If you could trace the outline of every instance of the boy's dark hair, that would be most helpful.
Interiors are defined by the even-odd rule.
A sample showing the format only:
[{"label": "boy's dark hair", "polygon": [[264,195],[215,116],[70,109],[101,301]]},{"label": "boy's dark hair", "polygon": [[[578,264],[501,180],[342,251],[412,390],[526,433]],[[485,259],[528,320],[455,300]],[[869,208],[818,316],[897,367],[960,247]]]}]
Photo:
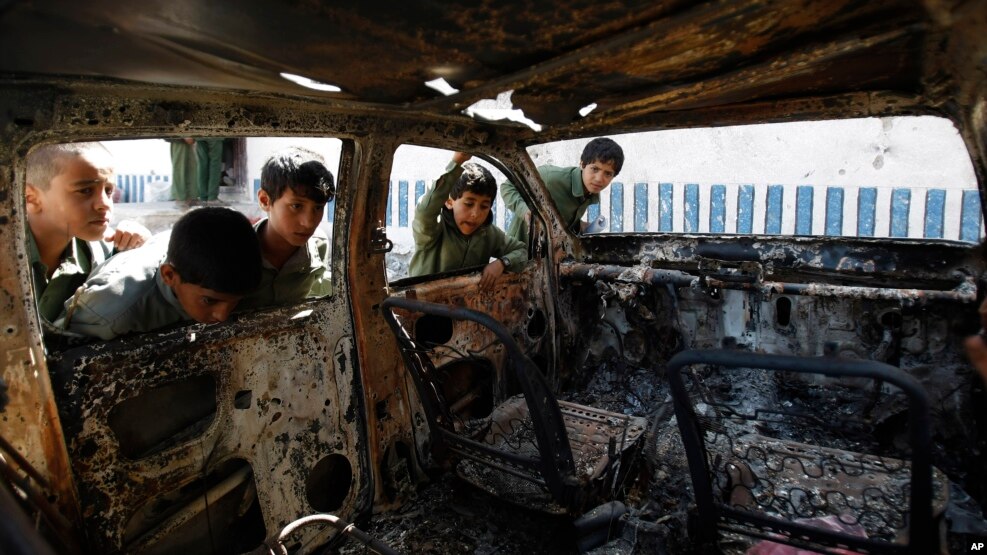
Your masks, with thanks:
[{"label": "boy's dark hair", "polygon": [[225,207],[204,207],[189,211],[178,220],[172,228],[167,251],[167,262],[173,266],[183,281],[222,293],[238,295],[250,293],[260,285],[262,266],[259,239],[249,220],[241,213]]},{"label": "boy's dark hair", "polygon": [[489,170],[479,164],[471,163],[466,163],[462,165],[464,171],[457,181],[453,186],[449,196],[454,200],[460,198],[466,191],[482,196],[488,196],[495,200],[497,193],[497,185],[495,180]]},{"label": "boy's dark hair", "polygon": [[621,147],[614,140],[607,138],[597,138],[592,140],[585,146],[581,156],[581,163],[585,166],[597,161],[605,163],[613,163],[616,176],[621,170],[624,159],[624,155]]},{"label": "boy's dark hair", "polygon": [[316,152],[300,147],[289,147],[273,154],[265,163],[261,171],[261,188],[270,196],[272,203],[281,197],[287,187],[291,187],[294,192],[318,203],[327,203],[335,197],[334,179],[330,171],[325,167],[324,158]]}]

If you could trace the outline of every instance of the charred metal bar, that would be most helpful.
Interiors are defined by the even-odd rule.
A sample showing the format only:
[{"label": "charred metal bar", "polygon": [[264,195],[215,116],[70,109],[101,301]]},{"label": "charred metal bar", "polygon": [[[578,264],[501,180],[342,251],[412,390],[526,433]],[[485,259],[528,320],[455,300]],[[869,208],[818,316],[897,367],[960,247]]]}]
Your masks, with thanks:
[{"label": "charred metal bar", "polygon": [[704,281],[708,287],[722,289],[735,289],[760,292],[764,294],[782,294],[879,300],[895,300],[907,303],[921,304],[932,301],[948,301],[964,303],[976,303],[977,289],[972,278],[968,278],[950,290],[903,289],[878,287],[834,285],[813,283],[808,284],[768,281],[753,283],[726,281],[720,279],[708,278]]},{"label": "charred metal bar", "polygon": [[0,513],[3,517],[0,521],[0,548],[9,555],[54,555],[55,552],[41,536],[22,510],[12,494],[4,484],[0,484]]},{"label": "charred metal bar", "polygon": [[[228,476],[217,484],[211,487],[200,496],[196,497],[193,501],[182,507],[155,528],[154,535],[160,535],[165,531],[174,530],[194,517],[209,510],[210,499],[216,500],[220,499],[250,480],[252,476],[252,471],[250,467],[246,466]],[[149,544],[153,546],[154,539],[151,539]]]},{"label": "charred metal bar", "polygon": [[[491,460],[465,448],[461,445],[452,445],[448,448],[453,452],[489,467],[512,475],[518,478],[532,482],[540,486],[545,486],[546,484],[544,480],[530,475],[507,464],[501,464]],[[519,462],[516,466],[522,466]],[[538,468],[533,465],[532,468]]]},{"label": "charred metal bar", "polygon": [[[70,523],[46,497],[29,483],[27,479],[21,476],[0,456],[0,479],[13,486],[17,487],[23,494],[31,505],[38,509],[45,520],[51,527],[66,552],[75,554],[81,553],[80,544]],[[6,488],[5,484],[0,483],[0,489]]]},{"label": "charred metal bar", "polygon": [[273,545],[268,544],[254,551],[252,555],[288,555],[288,551],[284,544],[284,540],[297,530],[315,523],[323,523],[328,524],[342,533],[357,540],[375,553],[382,555],[401,555],[399,553],[383,542],[368,535],[353,525],[331,514],[315,514],[298,519],[288,524],[282,529]]},{"label": "charred metal bar", "polygon": [[634,266],[630,267],[613,265],[605,265],[578,263],[561,263],[560,268],[561,277],[580,280],[600,280],[610,282],[629,282],[649,284],[670,284],[681,287],[698,287],[701,282],[700,277],[676,270],[666,270],[650,268],[645,266]]},{"label": "charred metal bar", "polygon": [[[381,308],[384,317],[401,346],[402,354],[419,391],[430,391],[432,384],[425,383],[425,372],[415,370],[421,364],[432,365],[429,360],[415,352],[416,348],[410,337],[406,336],[393,311],[394,308],[448,318],[454,320],[465,320],[477,323],[487,328],[500,340],[506,350],[530,411],[540,456],[541,475],[554,498],[565,505],[572,494],[571,482],[575,464],[559,406],[543,376],[520,350],[507,329],[490,315],[469,309],[392,296],[382,303]],[[434,439],[443,440],[451,445],[479,450],[505,461],[513,459],[506,453],[457,436],[449,430],[442,430],[442,434],[432,433]],[[434,401],[423,394],[423,405],[431,421],[437,423],[445,407],[433,406]]]},{"label": "charred metal bar", "polygon": [[30,464],[1,434],[0,437],[0,450],[12,459],[20,469],[33,479],[37,483],[42,487],[46,489],[50,487],[48,482],[41,473]]}]

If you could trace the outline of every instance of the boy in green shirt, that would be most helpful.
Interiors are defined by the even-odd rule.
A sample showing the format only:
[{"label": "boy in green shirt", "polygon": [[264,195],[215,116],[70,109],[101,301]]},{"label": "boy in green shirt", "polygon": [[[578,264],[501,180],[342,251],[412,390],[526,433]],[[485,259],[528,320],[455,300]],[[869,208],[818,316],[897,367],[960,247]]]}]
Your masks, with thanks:
[{"label": "boy in green shirt", "polygon": [[66,301],[86,280],[93,268],[114,253],[139,247],[150,235],[149,230],[134,222],[121,222],[116,230],[108,228],[113,204],[113,161],[109,152],[100,143],[71,143],[41,146],[27,156],[25,192],[27,224],[27,247],[39,312],[45,322],[53,322],[60,314]]},{"label": "boy in green shirt", "polygon": [[67,302],[65,314],[55,325],[72,333],[107,339],[134,332],[147,332],[184,321],[192,320],[207,324],[225,321],[242,297],[256,288],[260,281],[261,261],[259,242],[252,226],[242,213],[223,207],[205,207],[189,211],[176,222],[170,233],[156,235],[144,247],[115,256],[98,267],[79,292]]},{"label": "boy in green shirt", "polygon": [[256,223],[255,229],[260,241],[263,264],[261,283],[258,289],[243,300],[240,309],[297,303],[307,298],[321,297],[331,295],[331,282],[329,272],[329,246],[327,237],[318,227],[324,216],[326,204],[336,195],[332,173],[325,167],[322,156],[305,148],[292,147],[273,154],[264,164],[261,174],[261,187],[257,194],[260,207],[269,216]]},{"label": "boy in green shirt", "polygon": [[[585,231],[587,224],[578,224],[590,205],[600,203],[599,194],[607,187],[622,168],[624,157],[621,147],[614,141],[608,138],[595,138],[584,147],[578,167],[560,167],[547,165],[538,167],[539,173],[566,226],[570,229],[580,232]],[[512,182],[504,182],[501,194],[506,207],[514,213],[514,217],[506,233],[527,245],[528,239],[528,230],[529,208]]]},{"label": "boy in green shirt", "polygon": [[[416,250],[411,259],[409,270],[411,276],[425,275],[485,264],[479,284],[481,289],[490,289],[505,270],[517,271],[526,258],[524,244],[505,235],[503,231],[492,225],[493,218],[491,207],[497,192],[496,182],[488,169],[476,164],[462,164],[472,156],[461,152],[456,152],[446,170],[420,199],[412,227]],[[491,257],[497,259],[488,263]]]}]

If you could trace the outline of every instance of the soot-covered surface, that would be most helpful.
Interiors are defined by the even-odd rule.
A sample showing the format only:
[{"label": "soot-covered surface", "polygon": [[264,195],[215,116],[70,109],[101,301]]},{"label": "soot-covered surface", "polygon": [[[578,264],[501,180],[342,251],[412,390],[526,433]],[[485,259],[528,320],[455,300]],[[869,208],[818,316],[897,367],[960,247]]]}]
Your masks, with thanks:
[{"label": "soot-covered surface", "polygon": [[[648,426],[633,470],[620,485],[617,496],[627,507],[627,514],[610,531],[607,538],[586,551],[594,555],[623,555],[651,553],[690,554],[703,551],[689,534],[694,506],[691,480],[663,369],[640,368],[612,359],[583,374],[588,377],[560,395],[561,399],[623,414],[646,417]],[[525,509],[489,495],[459,481],[452,471],[437,476],[398,510],[369,518],[360,527],[403,553],[458,554],[577,553],[580,534],[569,517],[556,517]],[[820,414],[825,418],[779,419],[755,423],[754,432],[764,436],[884,456],[901,455],[903,428],[889,429],[877,415],[900,412],[895,396],[879,396],[871,386],[793,382],[787,374],[772,378],[752,369],[729,373],[701,370],[693,374],[702,384],[693,388],[701,396],[718,397],[734,408],[747,411],[767,407],[786,413]],[[971,530],[987,530],[976,500],[966,495],[960,482],[951,486],[947,519],[952,523],[946,541],[951,551],[968,542]],[[756,541],[742,536],[722,535],[716,546],[724,553],[745,553]],[[363,553],[363,548],[350,541],[338,549],[342,554]],[[941,459],[936,462],[948,473],[966,460],[944,465]],[[956,453],[956,460],[970,456]],[[941,454],[941,444],[933,447]]]}]

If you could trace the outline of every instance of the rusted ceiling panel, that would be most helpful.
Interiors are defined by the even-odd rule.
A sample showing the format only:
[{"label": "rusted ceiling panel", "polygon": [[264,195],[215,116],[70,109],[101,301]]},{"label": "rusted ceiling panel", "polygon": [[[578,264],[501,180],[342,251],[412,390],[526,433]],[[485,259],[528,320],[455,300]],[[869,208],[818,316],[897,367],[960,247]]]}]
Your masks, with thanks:
[{"label": "rusted ceiling panel", "polygon": [[[184,86],[270,92],[387,104],[440,114],[455,114],[474,101],[513,88],[515,103],[541,124],[562,125],[578,119],[577,109],[592,102],[598,103],[597,117],[624,118],[640,111],[712,106],[773,98],[887,89],[920,94],[927,41],[923,21],[930,19],[927,7],[918,2],[782,1],[713,2],[535,2],[461,3],[404,2],[398,7],[382,2],[347,5],[302,2],[286,5],[269,0],[254,0],[233,5],[157,1],[121,4],[105,0],[83,3],[53,0],[11,3],[0,14],[0,72],[95,76]],[[340,93],[315,92],[280,78],[280,72],[294,73],[342,87]],[[441,76],[463,91],[445,99],[424,83]],[[757,79],[761,86],[744,86]]]},{"label": "rusted ceiling panel", "polygon": [[[561,123],[578,118],[575,110],[555,115],[544,112],[582,106],[597,102],[599,114],[606,114],[611,107],[650,97],[693,97],[700,88],[717,106],[737,100],[720,96],[717,87],[705,88],[709,83],[736,79],[742,72],[755,75],[789,65],[797,69],[800,87],[791,87],[803,93],[815,93],[813,84],[826,80],[829,92],[864,90],[873,84],[871,78],[862,82],[854,75],[833,69],[827,62],[834,58],[855,56],[868,60],[869,77],[879,74],[886,80],[906,82],[910,91],[917,87],[919,75],[915,65],[896,63],[900,55],[890,56],[879,48],[892,37],[919,33],[920,29],[913,26],[923,15],[913,6],[892,6],[886,3],[852,4],[837,2],[771,2],[706,6],[654,22],[630,42],[631,32],[572,57],[571,61],[531,73],[530,78],[511,87],[518,89],[512,99],[531,116],[546,123]],[[909,55],[920,49],[921,41],[907,41]],[[673,108],[658,100],[652,103],[659,109]]]},{"label": "rusted ceiling panel", "polygon": [[902,90],[917,93],[919,71],[910,47],[916,40],[905,31],[892,31],[880,36],[825,44],[807,51],[797,52],[761,64],[678,87],[669,87],[654,95],[615,106],[587,119],[604,119],[611,122],[659,111],[706,108],[756,101],[804,97],[827,96],[840,93],[873,90]]},{"label": "rusted ceiling panel", "polygon": [[[307,90],[277,77],[282,70],[341,86],[344,95],[368,101],[400,104],[434,97],[438,94],[424,86],[425,81],[441,76],[456,84],[473,86],[642,23],[669,11],[677,2],[589,2],[558,4],[550,2],[470,3],[403,2],[396,10],[392,3],[375,2],[346,5],[303,2],[288,4],[265,0],[226,4],[189,1],[125,3],[98,1],[81,4],[57,0],[47,2],[13,3],[0,17],[0,69],[11,72],[106,76],[139,81],[304,94]],[[368,72],[368,60],[376,69]]]}]

